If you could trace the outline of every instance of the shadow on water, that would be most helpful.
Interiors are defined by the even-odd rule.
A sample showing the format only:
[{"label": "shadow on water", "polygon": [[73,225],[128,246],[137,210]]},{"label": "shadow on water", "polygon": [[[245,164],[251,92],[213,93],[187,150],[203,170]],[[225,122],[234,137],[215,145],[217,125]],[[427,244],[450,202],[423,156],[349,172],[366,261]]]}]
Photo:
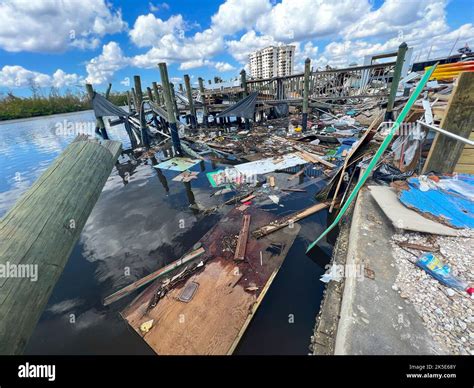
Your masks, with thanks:
[{"label": "shadow on water", "polygon": [[[201,162],[190,169],[200,172],[197,179],[185,184],[172,180],[179,172],[157,170],[152,167],[158,160],[148,160],[146,164],[135,162],[125,156],[112,172],[92,212],[28,344],[25,354],[154,354],[151,350],[120,316],[120,311],[138,295],[133,294],[107,307],[102,306],[103,297],[175,260],[188,251],[211,228],[216,224],[230,208],[225,206],[210,214],[202,211],[220,204],[234,195],[211,196],[212,191],[205,173],[224,167],[214,162]],[[325,243],[309,258],[305,253],[306,248],[326,226],[327,212],[320,212],[300,222],[301,230],[280,270],[237,349],[236,354],[306,354],[324,287],[319,280],[331,254],[331,244]],[[8,163],[2,166],[3,177],[0,183],[0,215],[8,210],[19,197],[74,137],[65,138],[55,135],[53,129],[57,120],[94,120],[91,111],[77,114],[54,116],[0,125],[0,157]],[[317,188],[307,186],[308,193],[293,193],[282,198],[282,206],[266,205],[264,209],[280,216],[285,215],[311,205]],[[110,138],[121,139],[122,134],[117,126],[109,131]],[[24,180],[15,180],[17,171]]]}]

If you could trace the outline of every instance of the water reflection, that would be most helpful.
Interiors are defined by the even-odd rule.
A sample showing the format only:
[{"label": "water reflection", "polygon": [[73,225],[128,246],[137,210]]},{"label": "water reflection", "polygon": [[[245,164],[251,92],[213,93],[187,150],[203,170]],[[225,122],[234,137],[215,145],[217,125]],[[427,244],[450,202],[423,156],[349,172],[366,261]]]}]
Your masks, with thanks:
[{"label": "water reflection", "polygon": [[[229,208],[217,206],[234,194],[214,195],[205,172],[226,167],[214,162],[202,161],[190,169],[200,173],[192,182],[176,182],[172,180],[180,172],[155,169],[158,159],[154,156],[144,163],[139,163],[131,153],[126,153],[120,159],[111,174],[88,220],[29,343],[26,350],[26,354],[152,354],[151,350],[137,335],[130,330],[118,314],[136,295],[132,295],[106,308],[102,306],[103,298],[118,289],[177,259],[186,252],[212,227],[218,223]],[[324,259],[313,261],[304,256],[304,250],[326,223],[325,214],[321,213],[305,221],[298,237],[280,273],[261,306],[262,312],[248,330],[240,352],[261,351],[267,346],[261,343],[272,336],[286,339],[276,342],[268,352],[305,354],[319,303],[319,293],[323,288],[318,279]],[[0,215],[4,214],[75,136],[59,136],[54,130],[56,123],[65,120],[82,122],[95,120],[91,111],[11,122],[0,124]],[[313,193],[308,190],[307,196],[287,196],[282,211],[296,210],[311,204]],[[122,126],[107,127],[109,138],[122,141],[127,149],[129,139]],[[298,318],[298,325],[291,327],[274,323],[291,310]],[[168,149],[157,155],[172,157],[173,149]],[[216,208],[212,213],[199,210]]]}]

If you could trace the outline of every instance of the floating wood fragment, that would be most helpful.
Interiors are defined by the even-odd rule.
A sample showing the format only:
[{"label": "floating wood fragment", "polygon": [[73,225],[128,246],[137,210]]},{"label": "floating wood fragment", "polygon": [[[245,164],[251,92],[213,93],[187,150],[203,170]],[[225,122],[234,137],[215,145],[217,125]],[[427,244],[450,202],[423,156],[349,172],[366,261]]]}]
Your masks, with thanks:
[{"label": "floating wood fragment", "polygon": [[230,199],[223,203],[227,205],[234,204],[247,197],[253,193],[253,189],[252,191],[242,194],[236,196]]},{"label": "floating wood fragment", "polygon": [[239,234],[239,235],[235,252],[234,256],[234,260],[241,260],[239,261],[245,260],[246,247],[248,238],[251,216],[247,214],[246,213],[243,217],[242,228]]},{"label": "floating wood fragment", "polygon": [[241,203],[244,203],[249,201],[256,197],[256,195],[250,195],[240,200]]},{"label": "floating wood fragment", "polygon": [[312,206],[301,211],[295,213],[282,219],[261,227],[257,229],[252,232],[252,236],[258,239],[263,237],[278,230],[303,219],[315,213],[328,207],[328,202],[324,202]]},{"label": "floating wood fragment", "polygon": [[267,181],[271,187],[275,187],[275,177],[273,176],[268,176]]},{"label": "floating wood fragment", "polygon": [[280,189],[284,192],[306,192],[308,191],[304,189],[294,188],[286,188],[284,189]]},{"label": "floating wood fragment", "polygon": [[164,275],[186,263],[200,256],[206,251],[202,247],[187,254],[181,258],[166,266],[134,282],[114,293],[105,298],[102,305],[106,306],[119,300],[135,291],[145,285]]}]

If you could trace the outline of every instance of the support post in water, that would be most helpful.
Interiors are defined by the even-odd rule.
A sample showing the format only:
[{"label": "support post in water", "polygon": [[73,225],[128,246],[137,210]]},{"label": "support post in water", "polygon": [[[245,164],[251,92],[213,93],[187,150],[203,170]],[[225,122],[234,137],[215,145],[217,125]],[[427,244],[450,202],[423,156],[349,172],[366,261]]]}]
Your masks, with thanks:
[{"label": "support post in water", "polygon": [[196,115],[192,96],[192,92],[189,75],[185,73],[184,78],[187,96],[188,100],[189,100],[190,118],[192,128],[196,128],[197,126]]},{"label": "support post in water", "polygon": [[[248,95],[248,87],[246,79],[246,72],[244,69],[240,72],[241,78],[241,85],[243,89],[243,98],[247,97]],[[250,129],[249,119],[245,118],[245,129],[248,130]]]},{"label": "support post in water", "polygon": [[308,107],[309,91],[309,87],[310,67],[311,61],[308,57],[305,61],[304,79],[303,92],[303,96],[302,119],[302,131],[306,131],[307,129]]},{"label": "support post in water", "polygon": [[[96,126],[95,130],[104,140],[108,140],[109,139],[105,126],[105,124],[102,117],[97,117],[96,115]],[[91,84],[86,84],[86,89],[91,102],[91,105],[95,93]]]},{"label": "support post in water", "polygon": [[177,104],[176,95],[173,83],[170,83],[171,96],[173,104],[174,111],[177,121],[179,121],[180,114],[179,109]]},{"label": "support post in water", "polygon": [[[152,91],[150,87],[147,87],[147,94],[150,102],[155,102]],[[154,124],[157,129],[159,128],[159,121],[156,113],[153,111],[152,115]]]},{"label": "support post in water", "polygon": [[386,121],[393,120],[393,108],[399,83],[404,62],[406,53],[408,48],[407,44],[404,41],[399,47],[396,62],[392,79],[390,92],[388,100],[387,107],[384,120]]},{"label": "support post in water", "polygon": [[200,94],[202,99],[203,109],[203,122],[206,128],[208,128],[209,127],[208,122],[208,113],[206,101],[205,96],[204,81],[200,76],[198,79],[199,84]]},{"label": "support post in water", "polygon": [[112,84],[110,83],[109,82],[108,87],[105,94],[105,98],[108,100],[109,100],[110,92],[111,92]]},{"label": "support post in water", "polygon": [[160,72],[162,87],[164,96],[170,130],[172,139],[173,145],[178,155],[180,156],[183,154],[182,151],[176,123],[176,118],[173,111],[173,104],[171,98],[171,93],[166,63],[160,63],[158,64]]},{"label": "support post in water", "polygon": [[143,99],[143,94],[142,92],[140,76],[136,75],[134,77],[135,91],[137,99],[137,110],[139,117],[141,134],[143,145],[148,149],[150,145],[147,130],[147,126],[145,118]]},{"label": "support post in water", "polygon": [[132,108],[131,101],[130,93],[131,92],[127,91],[127,101],[129,112],[130,113],[132,112]]},{"label": "support post in water", "polygon": [[164,105],[162,104],[162,100],[158,87],[157,82],[153,81],[152,84],[153,92],[155,96],[155,101],[156,101],[158,105]]}]

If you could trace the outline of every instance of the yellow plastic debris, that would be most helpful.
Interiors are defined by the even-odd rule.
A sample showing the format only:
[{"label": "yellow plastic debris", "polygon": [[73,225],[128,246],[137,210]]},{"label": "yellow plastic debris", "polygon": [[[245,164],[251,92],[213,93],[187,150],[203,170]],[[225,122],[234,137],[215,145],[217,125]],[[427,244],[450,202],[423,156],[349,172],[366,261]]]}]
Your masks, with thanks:
[{"label": "yellow plastic debris", "polygon": [[154,320],[153,319],[148,321],[147,321],[141,324],[140,327],[140,331],[143,333],[147,333],[152,328]]}]

